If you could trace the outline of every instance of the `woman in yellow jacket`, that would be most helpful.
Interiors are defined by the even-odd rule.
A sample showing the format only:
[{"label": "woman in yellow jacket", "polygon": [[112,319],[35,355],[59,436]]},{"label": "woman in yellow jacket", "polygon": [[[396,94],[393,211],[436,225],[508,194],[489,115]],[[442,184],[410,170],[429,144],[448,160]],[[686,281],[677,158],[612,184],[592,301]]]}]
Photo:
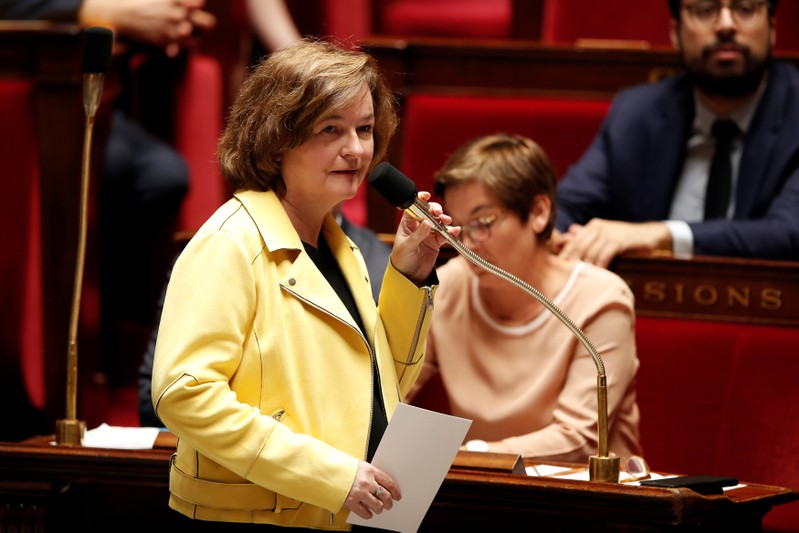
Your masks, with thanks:
[{"label": "woman in yellow jacket", "polygon": [[[402,493],[392,477],[368,463],[397,404],[409,391],[422,364],[436,281],[434,266],[443,238],[406,214],[400,224],[376,309],[363,256],[329,213],[335,204],[353,197],[371,168],[382,159],[397,122],[394,99],[371,56],[325,43],[303,40],[274,52],[258,65],[241,87],[219,145],[218,157],[224,176],[236,193],[196,233],[176,262],[167,290],[155,355],[152,392],[156,414],[179,439],[170,472],[170,507],[200,523],[230,527],[232,522],[281,526],[329,530],[348,530],[347,517],[351,511],[365,518],[389,509]],[[434,202],[430,212],[446,224],[452,222]]]}]

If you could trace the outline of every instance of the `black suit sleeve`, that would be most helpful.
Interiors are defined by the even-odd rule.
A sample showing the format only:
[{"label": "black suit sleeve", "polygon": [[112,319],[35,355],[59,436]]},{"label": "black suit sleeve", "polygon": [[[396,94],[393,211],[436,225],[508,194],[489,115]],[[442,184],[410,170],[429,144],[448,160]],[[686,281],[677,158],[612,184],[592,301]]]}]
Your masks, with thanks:
[{"label": "black suit sleeve", "polygon": [[77,22],[78,12],[83,0],[0,0],[0,18],[7,20],[46,20],[70,22]]}]

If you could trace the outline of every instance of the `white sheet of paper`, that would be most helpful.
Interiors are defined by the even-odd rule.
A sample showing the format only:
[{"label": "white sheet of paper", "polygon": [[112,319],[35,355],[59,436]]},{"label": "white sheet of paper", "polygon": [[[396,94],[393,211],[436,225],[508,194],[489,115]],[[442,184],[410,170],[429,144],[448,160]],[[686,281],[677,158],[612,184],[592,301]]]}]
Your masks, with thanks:
[{"label": "white sheet of paper", "polygon": [[403,533],[412,533],[417,531],[454,460],[472,421],[404,404],[399,404],[389,424],[371,463],[395,478],[402,491],[402,500],[394,502],[393,508],[367,520],[350,512],[347,523],[391,530]]},{"label": "white sheet of paper", "polygon": [[121,449],[152,449],[156,438],[160,432],[159,428],[147,427],[128,427],[110,426],[105,423],[103,423],[95,429],[86,431],[82,444],[85,447],[95,447]]}]

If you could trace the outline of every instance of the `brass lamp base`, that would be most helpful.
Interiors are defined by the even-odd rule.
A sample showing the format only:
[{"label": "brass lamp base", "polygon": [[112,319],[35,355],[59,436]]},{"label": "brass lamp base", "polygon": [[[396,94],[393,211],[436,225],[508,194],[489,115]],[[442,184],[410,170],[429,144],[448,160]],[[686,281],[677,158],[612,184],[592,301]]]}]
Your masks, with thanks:
[{"label": "brass lamp base", "polygon": [[58,445],[71,446],[78,446],[82,445],[84,435],[86,429],[85,422],[77,419],[61,419],[56,422],[56,442]]},{"label": "brass lamp base", "polygon": [[598,456],[589,456],[589,477],[590,481],[595,481],[615,483],[619,483],[620,465],[620,461],[619,457],[615,456],[602,457]]}]

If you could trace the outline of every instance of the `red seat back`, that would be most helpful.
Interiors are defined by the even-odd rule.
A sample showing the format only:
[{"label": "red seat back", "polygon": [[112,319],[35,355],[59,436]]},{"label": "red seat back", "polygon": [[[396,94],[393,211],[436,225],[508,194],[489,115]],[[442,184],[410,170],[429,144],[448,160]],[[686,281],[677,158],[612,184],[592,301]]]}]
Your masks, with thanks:
[{"label": "red seat back", "polygon": [[[715,463],[717,472],[753,482],[789,487],[799,491],[799,387],[796,380],[799,375],[799,329],[787,327],[748,326],[741,329],[736,347],[728,398],[722,419],[721,434]],[[799,524],[799,502],[776,507],[764,519],[764,531],[796,531]]]},{"label": "red seat back", "polygon": [[[638,316],[636,329],[640,365],[638,377],[638,401],[641,412],[641,441],[645,457],[653,471],[686,474],[710,474],[732,476],[746,482],[768,484],[799,489],[799,389],[796,385],[796,377],[799,373],[799,328],[725,322],[643,317]],[[799,521],[799,502],[776,507],[763,518],[764,531],[794,531]]]},{"label": "red seat back", "polygon": [[0,246],[4,250],[0,262],[0,299],[4,306],[3,319],[0,323],[0,344],[3,372],[20,371],[28,397],[35,407],[42,408],[45,402],[44,362],[43,358],[41,245],[39,193],[39,153],[34,121],[33,84],[31,80],[6,79],[0,82],[0,114],[2,121],[0,132],[0,158],[3,162],[5,179],[3,185],[5,197],[9,200],[0,212]]},{"label": "red seat back", "polygon": [[644,455],[652,470],[685,474],[714,474],[715,456],[721,431],[721,420],[726,404],[738,326],[734,323],[642,317],[638,316],[636,326],[637,349],[640,362],[637,392],[638,402],[641,414],[640,431]]},{"label": "red seat back", "polygon": [[178,230],[195,231],[227,198],[228,194],[216,160],[217,143],[222,130],[223,116],[223,85],[222,72],[218,63],[214,58],[195,53],[188,58],[185,72],[178,85],[175,114],[175,146],[188,163],[190,180],[188,193],[182,204]]},{"label": "red seat back", "polygon": [[572,44],[581,39],[621,40],[644,41],[652,46],[671,46],[669,35],[670,15],[667,2],[663,0],[632,2],[628,0],[606,0],[599,2],[592,0],[544,0],[542,15],[541,42]]},{"label": "red seat back", "polygon": [[551,158],[559,176],[564,174],[567,168],[578,159],[594,137],[609,107],[609,100],[599,100],[510,96],[472,96],[429,94],[409,94],[403,104],[403,136],[401,148],[401,170],[417,183],[420,190],[431,190],[435,172],[442,166],[448,156],[463,143],[478,136],[502,132],[525,135],[538,142]]},{"label": "red seat back", "polygon": [[392,0],[387,2],[383,9],[380,33],[408,36],[430,36],[476,38],[510,38],[512,9],[511,0],[437,0],[433,2],[426,0]]},{"label": "red seat back", "polygon": [[795,0],[786,0],[779,3],[776,11],[777,19],[776,35],[777,39],[775,47],[775,51],[784,51],[799,52],[799,31],[796,30],[796,26],[799,21],[799,3]]}]

